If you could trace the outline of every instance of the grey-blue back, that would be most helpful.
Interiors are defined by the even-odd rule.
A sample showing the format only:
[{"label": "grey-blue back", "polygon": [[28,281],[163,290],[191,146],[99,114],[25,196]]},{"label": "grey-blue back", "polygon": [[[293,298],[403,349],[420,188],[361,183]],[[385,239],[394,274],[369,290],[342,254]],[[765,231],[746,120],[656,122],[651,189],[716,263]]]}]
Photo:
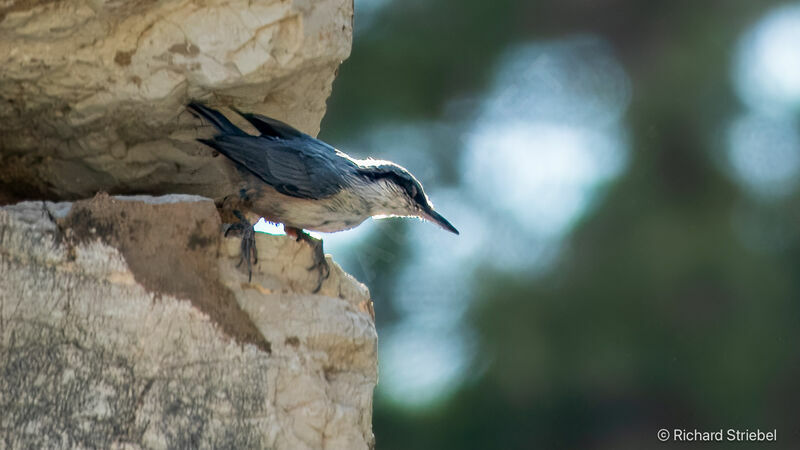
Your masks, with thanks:
[{"label": "grey-blue back", "polygon": [[275,119],[253,114],[240,114],[257,128],[262,134],[258,136],[247,134],[218,112],[193,102],[189,107],[214,125],[221,132],[212,139],[201,140],[230,159],[238,166],[248,171],[282,194],[294,197],[308,199],[320,199],[332,196],[340,191],[347,181],[345,177],[358,175],[358,166],[354,161],[331,146]]}]

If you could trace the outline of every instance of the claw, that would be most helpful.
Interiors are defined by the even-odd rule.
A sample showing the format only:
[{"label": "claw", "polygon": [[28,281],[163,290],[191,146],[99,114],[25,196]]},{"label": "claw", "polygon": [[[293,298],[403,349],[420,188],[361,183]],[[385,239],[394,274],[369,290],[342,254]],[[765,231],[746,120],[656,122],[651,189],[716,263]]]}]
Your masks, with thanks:
[{"label": "claw", "polygon": [[230,224],[226,230],[224,234],[225,237],[229,237],[228,236],[231,231],[234,231],[238,233],[242,233],[244,231],[243,227],[241,223],[238,223],[234,224]]},{"label": "claw", "polygon": [[319,277],[317,286],[311,293],[318,293],[323,283],[330,275],[330,268],[325,257],[323,249],[323,241],[312,237],[302,230],[292,227],[285,227],[287,234],[291,236],[295,236],[297,241],[304,241],[311,246],[313,255],[313,264],[306,269],[310,271],[315,270],[319,272]]},{"label": "claw", "polygon": [[240,267],[244,261],[247,263],[248,277],[248,282],[252,282],[252,266],[258,262],[257,252],[257,248],[255,240],[255,231],[253,227],[241,212],[237,211],[232,211],[241,222],[230,225],[224,234],[226,238],[231,231],[235,231],[241,234],[242,238],[240,246],[241,252],[240,260],[236,267]]}]

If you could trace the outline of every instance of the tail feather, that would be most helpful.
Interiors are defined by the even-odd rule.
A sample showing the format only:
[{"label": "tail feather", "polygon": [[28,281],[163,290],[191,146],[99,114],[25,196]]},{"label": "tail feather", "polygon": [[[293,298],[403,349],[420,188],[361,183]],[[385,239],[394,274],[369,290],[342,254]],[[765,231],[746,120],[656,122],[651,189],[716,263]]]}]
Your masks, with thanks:
[{"label": "tail feather", "polygon": [[258,114],[246,113],[235,108],[231,108],[236,112],[243,117],[249,122],[265,136],[273,137],[283,139],[301,138],[308,136],[290,125],[276,119]]},{"label": "tail feather", "polygon": [[246,133],[237,127],[218,111],[209,108],[197,102],[192,102],[186,107],[195,115],[204,119],[211,123],[217,129],[224,134],[239,135],[246,135]]},{"label": "tail feather", "polygon": [[202,143],[212,148],[217,149],[217,147],[216,140],[212,139],[197,139],[197,141]]}]

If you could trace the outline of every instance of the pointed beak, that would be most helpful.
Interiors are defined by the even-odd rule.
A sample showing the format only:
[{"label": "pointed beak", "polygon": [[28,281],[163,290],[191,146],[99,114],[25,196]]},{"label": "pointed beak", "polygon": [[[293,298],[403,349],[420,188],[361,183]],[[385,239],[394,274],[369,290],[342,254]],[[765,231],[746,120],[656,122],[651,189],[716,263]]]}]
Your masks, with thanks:
[{"label": "pointed beak", "polygon": [[423,212],[423,218],[436,224],[440,226],[444,229],[453,233],[459,236],[459,231],[447,220],[441,215],[432,209],[428,209],[430,210]]}]

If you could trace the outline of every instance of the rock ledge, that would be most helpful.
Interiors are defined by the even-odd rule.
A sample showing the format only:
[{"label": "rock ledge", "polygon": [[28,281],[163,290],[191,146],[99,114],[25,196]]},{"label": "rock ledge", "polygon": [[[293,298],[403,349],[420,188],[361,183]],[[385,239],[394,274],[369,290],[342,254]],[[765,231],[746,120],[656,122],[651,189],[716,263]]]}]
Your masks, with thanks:
[{"label": "rock ledge", "polygon": [[236,267],[239,257],[237,238],[223,239],[214,202],[200,197],[174,195],[162,197],[112,197],[100,195],[91,200],[68,203],[27,202],[0,208],[0,395],[0,439],[6,447],[189,448],[357,449],[372,447],[371,417],[373,389],[377,380],[377,341],[368,290],[329,260],[333,271],[318,294],[310,294],[316,285],[316,275],[305,270],[311,263],[310,248],[287,237],[258,234],[259,261],[250,284],[245,273]]}]

